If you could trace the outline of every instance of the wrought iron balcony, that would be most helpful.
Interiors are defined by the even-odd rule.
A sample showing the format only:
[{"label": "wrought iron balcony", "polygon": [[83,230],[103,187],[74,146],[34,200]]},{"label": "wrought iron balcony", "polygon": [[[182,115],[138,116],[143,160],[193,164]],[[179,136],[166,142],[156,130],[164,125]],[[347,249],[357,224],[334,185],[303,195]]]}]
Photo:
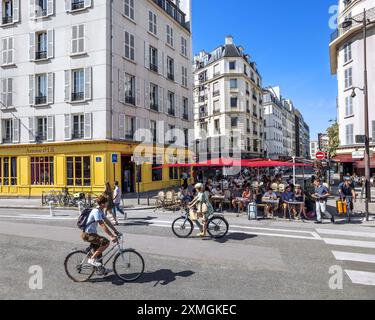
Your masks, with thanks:
[{"label": "wrought iron balcony", "polygon": [[159,111],[159,109],[158,104],[154,103],[150,103],[150,109],[155,111]]},{"label": "wrought iron balcony", "polygon": [[71,10],[78,10],[84,8],[84,1],[75,1],[73,0],[71,6]]},{"label": "wrought iron balcony", "polygon": [[156,72],[158,72],[158,66],[155,64],[150,63],[150,70]]},{"label": "wrought iron balcony", "polygon": [[47,97],[45,96],[39,96],[35,98],[35,104],[38,105],[42,105],[47,103]]},{"label": "wrought iron balcony", "polygon": [[133,96],[125,96],[125,103],[133,105],[135,105],[135,97]]},{"label": "wrought iron balcony", "polygon": [[72,101],[83,101],[84,99],[84,92],[76,92],[72,93]]},{"label": "wrought iron balcony", "polygon": [[174,3],[170,0],[153,0],[153,2],[159,6],[161,8],[178,23],[184,28],[190,32],[190,28],[187,22],[186,21],[186,14],[177,7],[175,3]]},{"label": "wrought iron balcony", "polygon": [[2,18],[2,22],[3,26],[5,24],[9,24],[13,22],[13,16],[6,16]]},{"label": "wrought iron balcony", "polygon": [[37,59],[35,60],[40,60],[48,58],[47,57],[47,51],[37,51],[36,54],[35,58]]}]

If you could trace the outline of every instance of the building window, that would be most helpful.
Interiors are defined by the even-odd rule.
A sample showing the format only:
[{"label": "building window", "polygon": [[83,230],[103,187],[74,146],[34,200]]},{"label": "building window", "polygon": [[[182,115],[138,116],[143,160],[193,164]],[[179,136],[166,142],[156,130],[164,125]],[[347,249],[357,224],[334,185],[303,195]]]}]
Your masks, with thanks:
[{"label": "building window", "polygon": [[135,60],[135,40],[134,35],[130,34],[129,32],[125,32],[125,58],[126,58],[133,61]]},{"label": "building window", "polygon": [[220,111],[220,100],[215,100],[213,103],[213,113],[216,114],[220,113],[221,109]]},{"label": "building window", "polygon": [[237,117],[233,117],[232,119],[231,117],[231,127],[233,128],[237,128],[238,126],[238,119]]},{"label": "building window", "polygon": [[157,125],[156,121],[151,120],[150,123],[150,128],[152,136],[152,140],[154,144],[155,143],[157,142]]},{"label": "building window", "polygon": [[345,98],[345,113],[346,117],[352,116],[354,114],[353,111],[353,98],[350,96],[349,96]]},{"label": "building window", "polygon": [[177,180],[179,179],[178,172],[178,168],[170,168],[169,171],[169,179],[172,180]]},{"label": "building window", "polygon": [[125,119],[125,139],[130,141],[134,140],[135,124],[135,119],[134,117],[126,116]]},{"label": "building window", "polygon": [[213,74],[214,72],[214,77],[218,76],[219,74],[220,76],[220,65],[218,64],[217,63],[214,67]]},{"label": "building window", "polygon": [[185,120],[189,120],[189,102],[188,98],[183,97],[183,119]]},{"label": "building window", "polygon": [[14,186],[17,185],[17,158],[15,157],[0,157],[0,185],[6,186],[10,186],[10,185]]},{"label": "building window", "polygon": [[237,83],[237,79],[230,79],[230,89],[237,89],[238,87]]},{"label": "building window", "polygon": [[185,147],[189,147],[189,129],[184,129],[184,139]]},{"label": "building window", "polygon": [[158,86],[152,83],[150,83],[150,109],[154,110],[155,111],[159,111],[158,100]]},{"label": "building window", "polygon": [[125,102],[128,104],[135,105],[136,100],[135,85],[135,77],[131,75],[127,74],[125,74]]},{"label": "building window", "polygon": [[2,17],[1,23],[4,25],[13,23],[18,22],[19,18],[19,14],[20,0],[3,0],[1,1],[2,9]]},{"label": "building window", "polygon": [[173,28],[168,25],[166,26],[167,42],[170,46],[174,47],[174,32]]},{"label": "building window", "polygon": [[[152,180],[153,182],[162,181],[162,174],[163,170],[161,169],[152,169]],[[162,166],[163,165],[156,160],[158,160],[156,156],[154,156],[153,159],[153,168]]]},{"label": "building window", "polygon": [[73,122],[73,126],[72,139],[83,139],[84,137],[84,125],[85,123],[84,118],[84,114],[79,114],[81,115],[73,115],[72,120]]},{"label": "building window", "polygon": [[153,72],[158,72],[158,50],[155,48],[151,46],[149,47],[150,61],[150,70],[155,71]]},{"label": "building window", "polygon": [[46,141],[47,139],[47,117],[39,117],[41,118],[37,118],[36,139],[38,141]]},{"label": "building window", "polygon": [[352,87],[352,69],[351,67],[345,70],[345,89],[347,89]]},{"label": "building window", "polygon": [[350,43],[348,43],[344,45],[344,63],[347,63],[352,60],[352,44]]},{"label": "building window", "polygon": [[231,97],[231,108],[237,108],[238,104],[238,98],[236,97]]},{"label": "building window", "polygon": [[155,35],[157,35],[157,16],[153,12],[149,11],[149,32],[150,32]]},{"label": "building window", "polygon": [[47,32],[41,32],[36,34],[37,47],[36,50],[36,57],[35,55],[36,60],[40,60],[47,59],[48,41],[47,36]]},{"label": "building window", "polygon": [[169,80],[174,81],[174,59],[173,59],[169,57],[167,57],[167,76]]},{"label": "building window", "polygon": [[85,87],[84,78],[84,69],[80,69],[76,70],[72,70],[72,96],[71,100],[74,101],[83,101],[84,99],[84,91]]},{"label": "building window", "polygon": [[175,126],[171,125],[168,125],[168,132],[169,134],[168,143],[171,144],[175,143],[176,141]]},{"label": "building window", "polygon": [[52,157],[31,157],[31,181],[32,185],[54,185],[54,158]]},{"label": "building window", "polygon": [[82,157],[67,157],[67,186],[81,186],[79,187],[87,186],[85,187],[91,186],[91,160],[89,156]]},{"label": "building window", "polygon": [[85,7],[85,1],[81,0],[71,0],[71,9],[70,9],[71,11],[84,9]]},{"label": "building window", "polygon": [[186,57],[187,57],[188,53],[187,55],[187,39],[183,37],[181,37],[181,54]]},{"label": "building window", "polygon": [[2,121],[3,129],[3,143],[12,143],[13,139],[13,120],[11,119],[6,119]]},{"label": "building window", "polygon": [[175,116],[175,94],[172,92],[168,91],[168,114],[172,116]]},{"label": "building window", "polygon": [[230,63],[229,61],[229,70],[235,70],[236,68],[236,62],[235,61],[231,61]]},{"label": "building window", "polygon": [[220,119],[215,119],[214,122],[214,126],[215,134],[220,134]]},{"label": "building window", "polygon": [[133,20],[134,20],[134,0],[126,0],[124,1],[125,3],[124,12],[125,16]]},{"label": "building window", "polygon": [[353,145],[354,143],[354,125],[352,124],[348,125],[346,125],[346,145]]},{"label": "building window", "polygon": [[85,52],[85,27],[82,23],[81,25],[77,25],[72,27],[72,54],[76,54]]},{"label": "building window", "polygon": [[47,82],[47,75],[45,74],[40,74],[42,75],[37,75],[35,76],[36,86],[36,90],[35,105],[43,105],[47,103],[47,89],[48,91]]},{"label": "building window", "polygon": [[8,78],[6,79],[1,79],[1,102],[4,106],[8,107],[12,107],[13,105],[13,80],[12,78]]}]

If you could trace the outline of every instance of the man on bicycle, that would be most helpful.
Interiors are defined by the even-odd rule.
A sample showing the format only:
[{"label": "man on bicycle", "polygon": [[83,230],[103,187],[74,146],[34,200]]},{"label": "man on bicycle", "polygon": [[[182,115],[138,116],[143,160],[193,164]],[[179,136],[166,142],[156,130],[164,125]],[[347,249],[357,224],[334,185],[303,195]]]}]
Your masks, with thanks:
[{"label": "man on bicycle", "polygon": [[[108,200],[104,195],[98,197],[97,202],[98,205],[97,208],[92,210],[87,220],[86,227],[85,231],[81,235],[82,240],[91,244],[95,251],[87,263],[97,268],[102,267],[102,263],[97,259],[102,257],[103,252],[108,248],[110,244],[109,240],[103,237],[98,235],[97,230],[98,224],[102,229],[109,237],[112,242],[117,242],[117,236],[121,234],[116,230],[112,223],[106,218],[104,211],[107,206]],[[111,229],[114,233],[114,234],[109,230]]]},{"label": "man on bicycle", "polygon": [[340,183],[339,188],[339,193],[340,199],[346,201],[348,205],[349,203],[350,209],[350,211],[353,210],[353,205],[356,200],[356,195],[357,197],[355,190],[353,186],[352,180],[348,177],[344,179],[344,182]]}]

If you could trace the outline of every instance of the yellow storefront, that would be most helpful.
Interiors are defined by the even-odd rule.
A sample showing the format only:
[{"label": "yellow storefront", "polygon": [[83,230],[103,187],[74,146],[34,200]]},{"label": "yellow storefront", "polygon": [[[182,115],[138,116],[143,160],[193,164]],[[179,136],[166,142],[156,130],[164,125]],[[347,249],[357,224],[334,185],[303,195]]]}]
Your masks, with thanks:
[{"label": "yellow storefront", "polygon": [[[85,142],[56,143],[37,145],[22,145],[0,146],[0,196],[7,197],[11,196],[30,197],[41,196],[43,192],[53,190],[60,191],[66,187],[72,192],[91,192],[97,195],[104,191],[106,182],[113,184],[115,180],[119,181],[124,192],[136,192],[138,188],[140,192],[163,189],[179,185],[180,171],[171,169],[153,170],[155,166],[170,162],[172,157],[175,161],[191,161],[191,152],[187,150],[165,149],[152,146],[144,147],[142,155],[148,155],[149,161],[137,167],[133,161],[144,157],[133,157],[135,150],[139,151],[139,144],[105,141],[95,141]],[[140,180],[139,185],[137,178],[138,174]]]}]

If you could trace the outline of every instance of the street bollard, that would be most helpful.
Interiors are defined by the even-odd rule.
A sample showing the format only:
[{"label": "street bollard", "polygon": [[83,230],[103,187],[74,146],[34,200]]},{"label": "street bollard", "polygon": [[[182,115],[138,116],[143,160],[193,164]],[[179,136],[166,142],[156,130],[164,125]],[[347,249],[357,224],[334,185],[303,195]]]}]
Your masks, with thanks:
[{"label": "street bollard", "polygon": [[150,196],[148,191],[147,193],[147,205],[149,208],[150,204]]},{"label": "street bollard", "polygon": [[53,201],[49,201],[50,216],[52,217],[56,216],[55,215],[53,211]]}]

